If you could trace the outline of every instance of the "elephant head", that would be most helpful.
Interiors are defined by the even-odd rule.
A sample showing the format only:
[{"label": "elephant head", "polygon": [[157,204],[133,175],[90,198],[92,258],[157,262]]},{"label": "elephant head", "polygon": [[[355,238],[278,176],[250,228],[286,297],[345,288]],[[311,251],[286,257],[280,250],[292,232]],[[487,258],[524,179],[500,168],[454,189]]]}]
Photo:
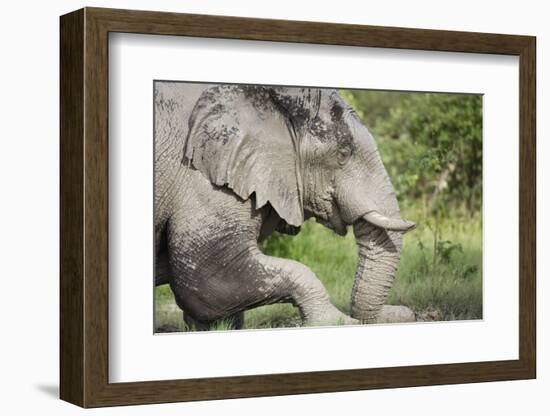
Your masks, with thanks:
[{"label": "elephant head", "polygon": [[197,102],[189,120],[189,130],[184,153],[185,159],[217,185],[230,187],[241,199],[252,198],[257,209],[269,203],[282,219],[290,226],[300,226],[305,219],[312,217],[341,235],[345,235],[348,226],[353,226],[359,251],[359,259],[351,298],[351,315],[364,322],[375,322],[389,292],[399,263],[403,232],[414,227],[414,223],[401,219],[395,193],[380,157],[374,139],[353,110],[335,90],[324,89],[226,85],[219,85],[206,90]]}]

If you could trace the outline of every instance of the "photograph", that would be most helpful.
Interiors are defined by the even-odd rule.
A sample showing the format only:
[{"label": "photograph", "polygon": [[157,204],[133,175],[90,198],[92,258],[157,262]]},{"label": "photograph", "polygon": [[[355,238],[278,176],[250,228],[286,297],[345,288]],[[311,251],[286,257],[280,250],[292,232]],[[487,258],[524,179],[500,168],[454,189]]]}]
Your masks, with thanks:
[{"label": "photograph", "polygon": [[[38,379],[17,367],[18,377],[40,382],[38,390],[54,389],[67,409],[129,406],[224,403],[228,400],[297,395],[313,398],[345,394],[381,401],[378,409],[387,409],[387,397],[409,389],[454,394],[438,402],[475,403],[500,404],[503,410],[515,408],[502,388],[530,385],[523,402],[539,404],[540,323],[537,276],[540,232],[537,197],[537,103],[540,96],[540,28],[516,9],[495,23],[494,10],[467,12],[477,23],[458,25],[455,17],[416,12],[360,15],[316,14],[311,7],[296,15],[254,13],[253,9],[211,10],[140,10],[68,6],[59,17],[59,33],[52,34],[60,64],[51,73],[57,82],[33,82],[33,86],[55,92],[60,106],[43,106],[58,124],[59,141],[51,160],[60,198],[51,204],[59,224],[58,256],[50,252],[36,264],[58,263],[58,285],[46,282],[57,294],[36,291],[41,312],[46,298],[57,304],[50,310],[60,329],[38,365],[48,364]],[[23,189],[32,207],[54,188],[36,185],[37,174]],[[18,221],[10,221],[26,243],[45,233],[24,233]],[[29,124],[28,104],[17,126],[45,126],[39,121]],[[44,151],[23,153],[43,163]],[[396,400],[406,413],[411,400]],[[27,403],[28,388],[15,401]],[[43,224],[54,224],[33,215],[24,215]],[[29,54],[37,63],[43,54]],[[52,31],[51,19],[42,32]]]},{"label": "photograph", "polygon": [[155,247],[154,294],[154,333],[169,333],[353,325],[483,320],[482,192],[483,188],[482,140],[483,94],[372,90],[299,86],[236,84],[154,80],[154,228]]}]

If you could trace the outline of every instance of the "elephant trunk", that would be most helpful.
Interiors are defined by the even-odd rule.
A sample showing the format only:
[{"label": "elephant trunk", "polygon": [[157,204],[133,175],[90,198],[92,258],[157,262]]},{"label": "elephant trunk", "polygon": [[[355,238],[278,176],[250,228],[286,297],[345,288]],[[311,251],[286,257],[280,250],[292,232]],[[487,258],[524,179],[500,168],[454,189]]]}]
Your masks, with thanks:
[{"label": "elephant trunk", "polygon": [[373,224],[365,219],[360,219],[354,223],[354,230],[359,253],[358,261],[352,293],[351,306],[351,316],[365,323],[375,323],[382,308],[389,294],[399,264],[402,241],[402,232],[388,230]]}]

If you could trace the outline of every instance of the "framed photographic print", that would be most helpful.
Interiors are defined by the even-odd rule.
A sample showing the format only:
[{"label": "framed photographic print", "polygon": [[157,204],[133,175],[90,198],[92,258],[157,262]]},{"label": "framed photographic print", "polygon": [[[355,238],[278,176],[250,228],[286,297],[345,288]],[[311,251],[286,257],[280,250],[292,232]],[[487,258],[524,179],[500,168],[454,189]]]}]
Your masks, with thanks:
[{"label": "framed photographic print", "polygon": [[371,389],[535,378],[536,372],[535,295],[535,37],[90,8],[61,16],[61,369],[61,399],[86,407]]}]

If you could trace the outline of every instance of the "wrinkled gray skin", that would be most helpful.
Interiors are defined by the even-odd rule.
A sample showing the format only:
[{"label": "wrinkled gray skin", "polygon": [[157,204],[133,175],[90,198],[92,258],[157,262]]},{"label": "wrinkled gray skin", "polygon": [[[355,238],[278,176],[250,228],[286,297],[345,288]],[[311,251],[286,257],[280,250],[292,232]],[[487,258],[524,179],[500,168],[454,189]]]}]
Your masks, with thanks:
[{"label": "wrinkled gray skin", "polygon": [[[401,219],[395,194],[372,137],[353,111],[336,91],[327,89],[291,88],[228,85],[224,86],[156,82],[155,87],[155,226],[157,259],[156,284],[169,283],[179,306],[185,313],[186,321],[199,329],[206,329],[218,319],[231,319],[235,328],[242,327],[242,311],[262,305],[288,301],[297,307],[305,325],[387,321],[384,306],[398,266],[403,233],[415,225]],[[353,225],[359,251],[359,259],[351,298],[351,317],[344,314],[331,304],[325,288],[309,268],[295,261],[268,256],[262,253],[258,244],[276,230],[294,235],[310,216],[342,236],[349,225]]]}]

